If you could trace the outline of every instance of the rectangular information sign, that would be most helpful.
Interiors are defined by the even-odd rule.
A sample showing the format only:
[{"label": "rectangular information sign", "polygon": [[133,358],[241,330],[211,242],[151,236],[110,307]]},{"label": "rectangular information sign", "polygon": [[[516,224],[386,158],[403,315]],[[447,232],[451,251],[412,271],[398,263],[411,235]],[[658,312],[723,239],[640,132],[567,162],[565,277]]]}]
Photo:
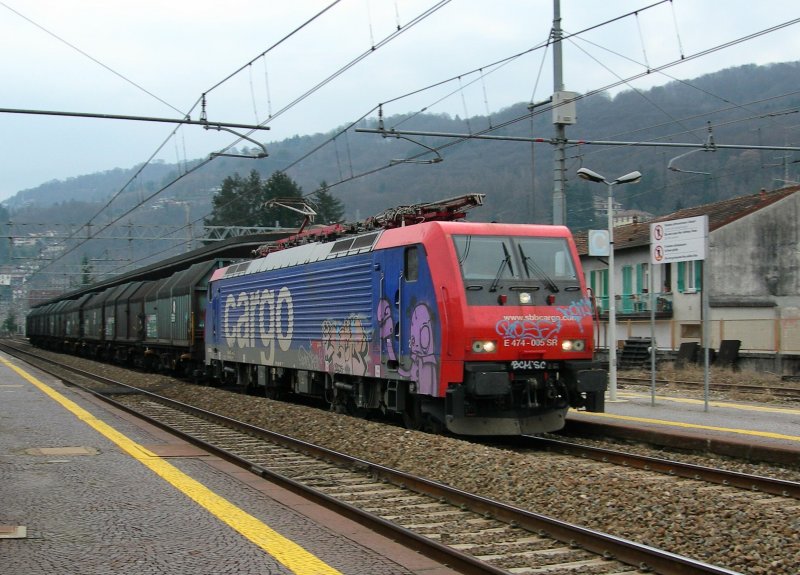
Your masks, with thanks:
[{"label": "rectangular information sign", "polygon": [[652,223],[650,227],[651,264],[659,264],[684,261],[702,260],[706,258],[705,248],[708,231],[708,217],[705,215],[696,217]]}]

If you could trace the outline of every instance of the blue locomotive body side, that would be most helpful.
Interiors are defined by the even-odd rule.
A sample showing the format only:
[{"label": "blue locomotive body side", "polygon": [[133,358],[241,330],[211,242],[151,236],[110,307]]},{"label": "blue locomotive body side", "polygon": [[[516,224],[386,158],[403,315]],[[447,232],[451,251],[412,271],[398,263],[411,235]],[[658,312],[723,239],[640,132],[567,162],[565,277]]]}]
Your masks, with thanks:
[{"label": "blue locomotive body side", "polygon": [[[423,256],[418,258],[413,277],[409,278],[402,269],[406,248],[395,248],[341,256],[329,255],[327,259],[260,271],[258,264],[241,267],[233,266],[211,279],[206,322],[206,362],[276,367],[361,377],[389,379],[419,379],[419,364],[437,365],[439,353],[436,334],[440,328],[430,310],[437,310],[428,264]],[[418,340],[423,329],[426,335],[426,347],[421,351]],[[435,381],[430,381],[429,394],[436,389]],[[423,307],[429,312],[421,315]]]}]

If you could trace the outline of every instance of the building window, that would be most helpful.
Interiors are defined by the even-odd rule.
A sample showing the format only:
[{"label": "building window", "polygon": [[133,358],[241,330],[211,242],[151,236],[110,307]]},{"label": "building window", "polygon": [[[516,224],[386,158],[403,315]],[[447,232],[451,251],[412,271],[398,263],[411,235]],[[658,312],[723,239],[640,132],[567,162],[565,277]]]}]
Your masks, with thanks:
[{"label": "building window", "polygon": [[678,280],[678,291],[693,293],[702,289],[702,260],[677,262]]},{"label": "building window", "polygon": [[608,302],[607,298],[608,292],[608,269],[602,270],[594,270],[590,272],[590,284],[595,300],[595,304],[599,311],[606,311],[608,308]]}]

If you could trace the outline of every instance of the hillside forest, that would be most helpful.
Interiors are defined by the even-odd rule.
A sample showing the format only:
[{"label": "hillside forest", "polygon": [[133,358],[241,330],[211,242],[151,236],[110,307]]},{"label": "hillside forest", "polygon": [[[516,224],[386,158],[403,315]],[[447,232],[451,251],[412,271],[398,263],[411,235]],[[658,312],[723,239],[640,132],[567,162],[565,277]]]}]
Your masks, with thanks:
[{"label": "hillside forest", "polygon": [[[200,242],[204,223],[295,226],[299,219],[285,214],[282,221],[240,209],[234,221],[220,219],[213,201],[233,179],[243,182],[255,177],[266,183],[277,173],[285,174],[298,195],[310,197],[322,188],[335,203],[334,214],[352,222],[392,207],[474,193],[486,194],[485,205],[469,214],[469,220],[551,224],[554,165],[552,110],[547,106],[531,109],[523,102],[508,108],[469,118],[413,112],[382,118],[385,129],[456,134],[488,134],[543,139],[544,143],[421,136],[401,138],[358,132],[355,128],[376,128],[377,117],[315,134],[264,143],[270,156],[260,159],[219,157],[207,163],[203,157],[172,164],[159,161],[53,181],[19,192],[0,206],[0,222],[6,237],[36,237],[37,241],[0,243],[0,264],[12,258],[39,258],[48,226],[68,226],[79,239],[90,232],[80,229],[87,219],[114,198],[92,223],[98,228],[128,212],[115,226],[162,225],[185,229]],[[627,89],[613,96],[603,92],[577,100],[577,123],[566,127],[567,139],[589,142],[566,145],[566,224],[574,231],[605,226],[605,214],[596,213],[593,197],[605,198],[607,187],[579,180],[575,172],[583,166],[613,179],[636,169],[643,174],[640,184],[617,187],[614,198],[621,208],[661,215],[683,208],[778,187],[799,180],[800,154],[792,151],[770,151],[757,146],[796,146],[800,133],[794,120],[800,107],[796,78],[800,77],[800,61],[766,66],[742,65],[687,81],[676,81],[642,92]],[[186,230],[162,242],[167,248],[154,248],[153,242],[122,242],[130,266],[143,265],[154,253],[168,258],[170,241],[177,250],[185,250]],[[121,250],[120,240],[102,241],[100,233],[97,241],[87,242],[72,257],[86,260]],[[707,149],[682,147],[642,146],[639,142],[707,144]],[[738,149],[715,149],[711,144],[740,145]],[[612,145],[593,145],[593,141],[616,142]]]}]

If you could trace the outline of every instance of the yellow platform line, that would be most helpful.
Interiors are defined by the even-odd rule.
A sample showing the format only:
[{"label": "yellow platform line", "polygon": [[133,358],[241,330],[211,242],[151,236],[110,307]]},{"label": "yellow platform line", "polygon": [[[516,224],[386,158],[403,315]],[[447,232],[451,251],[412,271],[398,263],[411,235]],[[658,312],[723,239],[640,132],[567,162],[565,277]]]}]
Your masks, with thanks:
[{"label": "yellow platform line", "polygon": [[[800,409],[762,405],[743,404],[729,401],[709,400],[709,406],[716,407],[758,412],[787,414],[794,415],[800,415]],[[674,397],[672,396],[662,396],[656,395],[655,399],[658,401],[679,403],[695,405],[704,405],[705,400],[699,399]],[[637,398],[648,398],[652,397],[649,393],[619,392],[618,397]]]},{"label": "yellow platform line", "polygon": [[0,361],[95,430],[117,445],[122,450],[138,461],[249,540],[261,548],[290,570],[299,575],[342,575],[339,571],[330,566],[292,541],[284,537],[259,520],[239,508],[153,453],[102,421],[96,418],[86,410],[4,358],[0,357]]}]

